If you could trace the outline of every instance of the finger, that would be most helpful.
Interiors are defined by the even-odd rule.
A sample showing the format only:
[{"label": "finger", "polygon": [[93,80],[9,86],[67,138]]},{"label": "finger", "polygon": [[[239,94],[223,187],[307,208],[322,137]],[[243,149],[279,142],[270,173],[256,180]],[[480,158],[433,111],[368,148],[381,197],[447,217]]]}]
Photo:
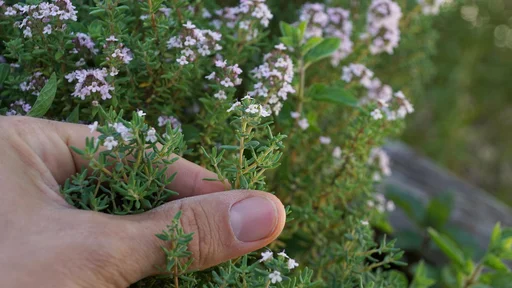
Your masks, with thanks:
[{"label": "finger", "polygon": [[129,231],[120,244],[126,245],[125,249],[132,252],[123,262],[132,263],[133,274],[140,278],[149,276],[159,272],[154,266],[161,267],[165,264],[165,255],[160,246],[170,248],[170,244],[160,240],[153,235],[160,233],[171,221],[178,211],[182,211],[181,222],[185,233],[194,233],[193,238],[188,248],[192,252],[193,262],[191,269],[204,269],[256,250],[265,246],[278,237],[284,226],[286,216],[284,208],[279,199],[269,193],[254,191],[228,191],[182,199],[167,204],[147,213],[129,216],[117,217],[118,221],[114,225],[125,227],[124,230]]},{"label": "finger", "polygon": [[[92,134],[87,126],[83,125],[52,121],[27,117],[0,117],[0,123],[2,127],[1,131],[10,130],[13,137],[8,141],[16,141],[12,138],[16,137],[29,146],[42,163],[47,168],[49,173],[40,173],[43,174],[51,174],[58,184],[62,184],[68,178],[88,166],[89,162],[72,151],[69,147],[73,146],[79,148],[84,147],[86,137],[97,137],[99,134]],[[177,172],[177,176],[168,188],[179,193],[181,198],[226,190],[224,183],[219,182],[205,181],[206,178],[217,178],[216,174],[180,157],[179,160],[170,166],[167,171],[169,176]]]}]

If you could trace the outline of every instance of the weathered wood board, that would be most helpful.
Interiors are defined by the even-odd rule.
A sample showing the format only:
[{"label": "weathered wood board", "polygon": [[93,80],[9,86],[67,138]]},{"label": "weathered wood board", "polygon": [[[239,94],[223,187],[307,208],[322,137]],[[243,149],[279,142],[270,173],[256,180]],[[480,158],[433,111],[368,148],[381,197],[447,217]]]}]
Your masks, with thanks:
[{"label": "weathered wood board", "polygon": [[[415,152],[405,144],[398,142],[389,142],[384,148],[391,158],[393,174],[382,183],[384,187],[391,185],[404,191],[408,191],[413,195],[425,202],[431,197],[440,193],[453,193],[455,200],[455,206],[449,221],[471,234],[483,249],[487,246],[490,234],[496,222],[501,222],[503,226],[512,226],[512,208],[500,202],[490,194],[461,180],[451,173],[435,164],[431,161]],[[394,227],[398,230],[412,228],[413,225],[402,211],[397,210],[390,215],[390,219]]]}]

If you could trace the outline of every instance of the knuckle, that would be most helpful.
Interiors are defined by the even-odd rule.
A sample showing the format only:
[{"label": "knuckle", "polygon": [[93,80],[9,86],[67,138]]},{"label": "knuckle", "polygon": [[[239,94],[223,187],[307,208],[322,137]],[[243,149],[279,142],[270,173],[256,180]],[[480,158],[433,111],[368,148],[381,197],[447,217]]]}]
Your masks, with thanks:
[{"label": "knuckle", "polygon": [[182,217],[182,225],[187,233],[194,232],[193,239],[189,245],[189,248],[193,255],[194,259],[194,266],[201,267],[207,267],[212,265],[221,253],[219,253],[223,248],[222,228],[211,214],[209,216],[200,201],[191,205],[182,205],[183,216]]}]

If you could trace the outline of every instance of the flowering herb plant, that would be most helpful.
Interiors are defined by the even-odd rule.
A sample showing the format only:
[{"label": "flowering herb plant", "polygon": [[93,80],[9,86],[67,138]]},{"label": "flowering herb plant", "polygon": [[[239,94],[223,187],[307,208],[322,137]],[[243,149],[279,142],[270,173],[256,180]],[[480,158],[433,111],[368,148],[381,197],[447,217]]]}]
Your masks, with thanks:
[{"label": "flowering herb plant", "polygon": [[[288,223],[280,238],[263,251],[247,255],[202,272],[192,272],[188,268],[193,259],[186,247],[193,237],[180,227],[179,212],[159,236],[167,262],[163,276],[143,279],[136,287],[408,287],[407,276],[395,269],[406,264],[400,260],[404,253],[378,231],[391,232],[385,213],[394,209],[394,203],[374,191],[379,181],[390,174],[389,158],[380,147],[386,138],[398,135],[403,127],[406,116],[415,110],[402,91],[383,82],[370,68],[379,66],[379,59],[392,56],[399,47],[401,35],[407,35],[414,25],[402,27],[402,23],[436,14],[442,1],[422,1],[414,2],[385,0],[309,2],[295,8],[292,19],[285,23],[274,10],[284,1],[244,0],[234,4],[223,1],[126,1],[122,0],[84,1],[57,0],[46,2],[11,3],[0,0],[1,53],[0,76],[0,114],[25,115],[85,124],[94,132],[83,146],[70,148],[90,162],[88,168],[68,180],[61,188],[62,196],[77,208],[122,215],[144,212],[171,200],[175,193],[166,187],[177,177],[186,177],[178,172],[168,176],[165,172],[180,155],[213,171],[218,178],[205,180],[225,183],[227,189],[258,189],[274,193],[287,205]],[[417,279],[424,277],[420,269]]]}]

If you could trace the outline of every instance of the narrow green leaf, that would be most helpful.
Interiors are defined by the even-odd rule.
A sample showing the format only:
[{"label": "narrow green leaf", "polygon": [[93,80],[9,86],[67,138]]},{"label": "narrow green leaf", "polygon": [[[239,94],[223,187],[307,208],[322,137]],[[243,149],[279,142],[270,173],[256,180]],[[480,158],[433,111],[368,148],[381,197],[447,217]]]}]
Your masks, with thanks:
[{"label": "narrow green leaf", "polygon": [[501,241],[501,226],[499,221],[494,227],[492,232],[489,246],[492,247],[498,246]]},{"label": "narrow green leaf", "polygon": [[0,85],[2,85],[5,81],[9,75],[10,73],[10,68],[9,64],[2,63],[1,65],[0,63]]},{"label": "narrow green leaf", "polygon": [[64,53],[63,52],[59,50],[59,51],[56,52],[54,58],[55,56],[55,60],[60,60],[64,55]]},{"label": "narrow green leaf", "polygon": [[298,25],[298,37],[299,43],[301,43],[304,37],[305,33],[308,24],[305,20]]},{"label": "narrow green leaf", "polygon": [[446,256],[462,268],[465,266],[466,261],[463,253],[459,247],[452,240],[445,236],[439,233],[435,230],[429,227],[427,230],[431,238]]},{"label": "narrow green leaf", "polygon": [[450,217],[454,202],[453,195],[448,193],[443,193],[438,195],[437,195],[431,199],[427,207],[426,214],[427,226],[433,227],[434,229],[441,230],[445,226],[448,221]]},{"label": "narrow green leaf", "polygon": [[415,271],[413,280],[409,288],[427,288],[433,286],[435,283],[435,281],[429,278],[427,274],[427,272],[424,261],[420,261],[419,265],[416,267],[416,271]]},{"label": "narrow green leaf", "polygon": [[229,145],[223,145],[219,147],[220,149],[231,150],[236,150],[240,148],[239,146]]},{"label": "narrow green leaf", "polygon": [[77,123],[79,122],[79,118],[80,106],[79,103],[73,110],[67,118],[66,121],[72,123]]},{"label": "narrow green leaf", "polygon": [[33,117],[43,117],[50,108],[55,96],[57,88],[57,81],[55,73],[53,73],[48,81],[41,91],[32,109],[27,115]]},{"label": "narrow green leaf", "polygon": [[492,254],[489,254],[485,256],[484,261],[484,265],[497,271],[505,272],[509,272],[510,270],[506,264],[501,261],[498,257]]},{"label": "narrow green leaf", "polygon": [[319,61],[327,57],[328,57],[336,51],[340,45],[341,41],[339,38],[326,38],[307,53],[304,58],[306,65],[310,65],[311,64]]}]

